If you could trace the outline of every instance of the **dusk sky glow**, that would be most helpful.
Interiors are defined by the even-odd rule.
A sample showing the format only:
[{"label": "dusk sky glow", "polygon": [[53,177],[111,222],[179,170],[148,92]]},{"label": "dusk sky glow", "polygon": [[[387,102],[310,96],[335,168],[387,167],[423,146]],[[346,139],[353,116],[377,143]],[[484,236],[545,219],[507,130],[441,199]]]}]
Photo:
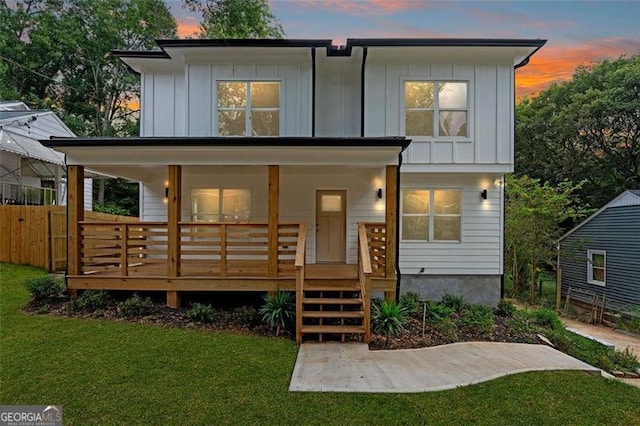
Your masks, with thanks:
[{"label": "dusk sky glow", "polygon": [[[570,79],[577,66],[599,60],[640,53],[640,0],[626,1],[503,1],[350,0],[270,0],[272,12],[280,21],[288,38],[309,38],[332,39],[335,44],[344,44],[346,38],[448,37],[463,38],[533,38],[548,39],[547,44],[535,55],[527,66],[517,71],[516,91],[518,96],[536,93],[553,83]],[[182,8],[180,0],[166,0],[178,22],[180,38],[188,37],[198,30],[199,18]]]}]

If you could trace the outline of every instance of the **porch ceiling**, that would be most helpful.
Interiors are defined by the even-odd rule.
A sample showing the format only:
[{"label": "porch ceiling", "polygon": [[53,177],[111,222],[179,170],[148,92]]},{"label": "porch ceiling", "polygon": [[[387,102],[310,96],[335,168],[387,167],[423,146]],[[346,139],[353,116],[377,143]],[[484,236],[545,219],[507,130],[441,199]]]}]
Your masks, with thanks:
[{"label": "porch ceiling", "polygon": [[372,167],[398,164],[398,156],[409,144],[411,140],[401,137],[366,138],[284,138],[132,138],[112,139],[98,138],[78,139],[70,138],[41,141],[44,145],[66,153],[66,165],[80,165],[104,172],[141,180],[154,173],[157,167],[169,165],[197,166],[214,165],[265,165],[320,166],[334,165],[356,167]]}]

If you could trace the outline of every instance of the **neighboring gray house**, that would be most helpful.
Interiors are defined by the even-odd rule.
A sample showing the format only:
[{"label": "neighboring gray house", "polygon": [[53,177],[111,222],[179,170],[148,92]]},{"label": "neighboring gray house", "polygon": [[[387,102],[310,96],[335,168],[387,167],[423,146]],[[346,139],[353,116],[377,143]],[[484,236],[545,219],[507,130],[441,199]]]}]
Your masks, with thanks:
[{"label": "neighboring gray house", "polygon": [[[561,291],[564,299],[569,288],[589,291],[597,294],[599,298],[605,297],[607,310],[623,311],[632,306],[640,306],[640,190],[628,190],[621,194],[562,237],[559,241],[559,264],[562,270]],[[588,296],[571,293],[571,299],[581,300]]]}]

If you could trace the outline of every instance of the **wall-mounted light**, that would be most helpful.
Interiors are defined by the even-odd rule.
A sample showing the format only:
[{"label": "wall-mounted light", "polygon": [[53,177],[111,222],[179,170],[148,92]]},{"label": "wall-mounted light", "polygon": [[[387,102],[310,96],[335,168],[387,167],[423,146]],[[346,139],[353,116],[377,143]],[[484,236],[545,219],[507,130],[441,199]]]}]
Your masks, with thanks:
[{"label": "wall-mounted light", "polygon": [[494,186],[499,187],[503,184],[502,180],[500,179],[495,179],[494,182]]},{"label": "wall-mounted light", "polygon": [[165,198],[168,198],[169,196],[169,188],[167,187],[165,187]]},{"label": "wall-mounted light", "polygon": [[377,197],[378,199],[382,199],[383,197],[383,192],[382,188],[378,188],[376,192]]},{"label": "wall-mounted light", "polygon": [[480,194],[481,199],[486,200],[488,195],[487,190],[488,189],[483,189]]}]

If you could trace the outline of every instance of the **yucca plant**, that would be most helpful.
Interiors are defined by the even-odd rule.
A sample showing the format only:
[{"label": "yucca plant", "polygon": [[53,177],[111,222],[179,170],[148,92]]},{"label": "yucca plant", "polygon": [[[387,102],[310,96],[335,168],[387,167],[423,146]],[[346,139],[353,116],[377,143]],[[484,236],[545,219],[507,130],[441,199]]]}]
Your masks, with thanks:
[{"label": "yucca plant", "polygon": [[269,325],[269,327],[276,330],[276,336],[279,336],[281,330],[285,328],[295,317],[295,306],[292,294],[290,292],[278,291],[273,295],[266,294],[264,297],[265,304],[260,308],[259,312],[262,316],[262,320]]},{"label": "yucca plant", "polygon": [[374,332],[385,335],[386,337],[386,344],[389,344],[390,335],[396,335],[401,331],[408,316],[406,307],[401,303],[396,303],[395,301],[381,300],[378,304],[374,304],[371,316],[371,319]]}]

